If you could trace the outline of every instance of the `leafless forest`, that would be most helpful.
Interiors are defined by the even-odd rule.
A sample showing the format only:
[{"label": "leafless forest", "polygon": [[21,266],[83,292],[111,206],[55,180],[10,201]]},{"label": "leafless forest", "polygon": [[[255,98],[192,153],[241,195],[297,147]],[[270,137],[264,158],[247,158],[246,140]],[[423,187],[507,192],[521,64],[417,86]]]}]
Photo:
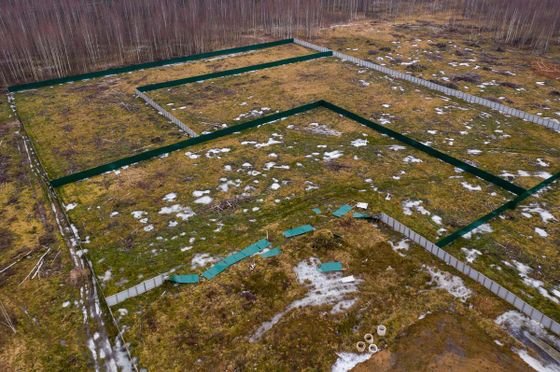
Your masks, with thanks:
[{"label": "leafless forest", "polygon": [[560,42],[559,35],[560,0],[111,0],[0,0],[0,84],[5,85],[57,77],[115,66],[168,58],[234,45],[248,44],[267,36],[282,37],[297,36],[310,37],[320,27],[364,17],[375,19],[385,19],[415,12],[441,12],[451,24],[456,18],[443,13],[448,11],[475,21],[481,29],[492,31],[497,42],[523,47],[535,52],[545,52],[552,44]]}]

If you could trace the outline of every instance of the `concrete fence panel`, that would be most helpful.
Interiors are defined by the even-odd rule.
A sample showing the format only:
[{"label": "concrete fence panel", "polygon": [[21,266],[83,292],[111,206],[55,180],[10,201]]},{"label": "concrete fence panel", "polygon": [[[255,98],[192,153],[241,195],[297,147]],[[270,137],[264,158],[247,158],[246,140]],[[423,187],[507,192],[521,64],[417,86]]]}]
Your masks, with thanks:
[{"label": "concrete fence panel", "polygon": [[560,324],[545,315],[499,284],[448,253],[427,239],[393,218],[383,213],[378,215],[379,220],[398,232],[417,243],[425,249],[473,280],[477,282],[499,297],[501,298],[532,319],[540,323],[546,328],[559,335],[560,335]]}]

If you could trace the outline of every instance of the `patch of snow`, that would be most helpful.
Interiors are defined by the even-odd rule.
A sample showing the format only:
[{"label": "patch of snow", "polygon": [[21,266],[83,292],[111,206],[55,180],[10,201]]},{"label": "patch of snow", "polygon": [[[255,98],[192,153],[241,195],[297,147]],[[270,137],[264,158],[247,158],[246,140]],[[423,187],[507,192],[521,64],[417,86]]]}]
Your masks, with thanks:
[{"label": "patch of snow", "polygon": [[471,235],[477,234],[492,233],[493,231],[492,227],[488,224],[483,224],[481,225],[469,232],[463,235],[463,238],[468,239],[469,239],[473,236]]},{"label": "patch of snow", "polygon": [[548,237],[548,234],[544,229],[536,227],[535,230],[536,233],[540,236],[544,238]]},{"label": "patch of snow", "polygon": [[405,250],[403,251],[408,251],[410,247],[408,239],[404,239],[395,244],[391,241],[388,241],[392,248],[395,252],[402,256],[405,256],[399,251]]},{"label": "patch of snow", "polygon": [[528,365],[536,371],[543,372],[560,372],[560,368],[558,365],[552,364],[545,365],[542,361],[531,356],[527,351],[523,349],[518,349],[517,353],[522,360]]},{"label": "patch of snow", "polygon": [[360,147],[367,146],[368,142],[368,140],[364,139],[357,139],[351,142],[351,144],[352,146],[356,147]]},{"label": "patch of snow", "polygon": [[323,155],[323,159],[326,161],[328,161],[339,158],[340,157],[343,155],[342,151],[336,150],[335,151],[329,152],[325,152]]},{"label": "patch of snow", "polygon": [[445,289],[449,293],[454,297],[459,299],[464,302],[472,295],[472,291],[464,285],[463,280],[459,277],[433,267],[423,265],[427,272],[431,275],[432,279],[430,284],[436,284],[437,288]]},{"label": "patch of snow", "polygon": [[170,202],[175,200],[177,196],[177,194],[175,193],[169,193],[164,196],[162,200],[166,202]]},{"label": "patch of snow", "polygon": [[423,215],[430,215],[431,213],[422,206],[423,201],[419,200],[413,201],[415,200],[408,200],[404,202],[403,203],[403,211],[405,215],[412,215],[414,209],[419,212]]},{"label": "patch of snow", "polygon": [[209,196],[205,195],[207,196],[203,196],[195,200],[194,199],[194,203],[199,204],[210,204],[212,202],[213,198]]},{"label": "patch of snow", "polygon": [[482,251],[481,253],[480,251],[475,249],[470,249],[462,247],[461,250],[465,255],[466,261],[469,263],[473,263],[476,259],[478,256],[482,255]]},{"label": "patch of snow", "polygon": [[477,149],[468,149],[467,152],[469,155],[478,155],[482,153],[482,151]]},{"label": "patch of snow", "polygon": [[[327,305],[331,305],[335,306],[339,303],[348,300],[347,296],[351,293],[356,292],[358,289],[355,282],[345,283],[341,281],[342,273],[325,273],[321,272],[317,269],[320,264],[320,260],[312,256],[309,260],[301,261],[294,269],[299,283],[306,286],[308,290],[307,294],[301,299],[296,300],[289,304],[285,309],[278,313],[269,321],[263,323],[250,338],[251,343],[259,340],[261,336],[279,322],[282,317],[289,312],[294,309],[310,306]],[[342,310],[343,304],[338,309]]]},{"label": "patch of snow", "polygon": [[443,224],[442,223],[442,219],[441,217],[437,215],[434,215],[431,217],[434,222],[439,225]]},{"label": "patch of snow", "polygon": [[533,203],[527,206],[522,206],[521,210],[527,214],[536,214],[540,215],[541,218],[544,223],[548,223],[550,221],[557,221],[556,217],[550,212],[542,208],[535,203]]},{"label": "patch of snow", "polygon": [[317,123],[313,122],[315,123],[310,123],[309,126],[308,131],[309,131],[315,134],[318,134],[330,136],[340,136],[342,133],[339,131],[330,128],[326,125]]},{"label": "patch of snow", "polygon": [[467,182],[462,182],[461,185],[465,188],[470,191],[481,191],[482,189],[480,185],[473,185]]},{"label": "patch of snow", "polygon": [[72,210],[77,207],[78,204],[76,203],[71,203],[67,205],[65,205],[65,210],[68,211]]},{"label": "patch of snow", "polygon": [[185,155],[186,156],[191,159],[196,159],[200,157],[200,155],[192,153],[193,152],[186,152]]},{"label": "patch of snow", "polygon": [[406,147],[399,145],[393,145],[389,146],[389,149],[393,151],[398,151],[406,149]]},{"label": "patch of snow", "polygon": [[373,354],[367,353],[358,354],[354,353],[346,352],[337,353],[338,358],[331,368],[331,372],[347,372],[353,369],[357,365],[368,360]]},{"label": "patch of snow", "polygon": [[[162,207],[158,213],[161,214],[175,214],[177,218],[181,218],[184,222],[190,218],[195,215],[195,214],[190,207],[186,207],[179,204],[176,204],[169,207]],[[173,227],[171,224],[170,222],[170,226]]]},{"label": "patch of snow", "polygon": [[408,163],[421,163],[424,162],[420,159],[410,155],[403,159],[403,162]]},{"label": "patch of snow", "polygon": [[220,149],[211,149],[206,152],[205,156],[208,158],[216,158],[220,159],[221,157],[218,155],[229,152],[232,150],[229,148],[222,148]]},{"label": "patch of snow", "polygon": [[208,265],[209,264],[219,261],[219,258],[213,257],[210,254],[206,253],[198,253],[193,256],[193,257],[191,261],[191,268],[194,269],[200,267],[204,267]]}]

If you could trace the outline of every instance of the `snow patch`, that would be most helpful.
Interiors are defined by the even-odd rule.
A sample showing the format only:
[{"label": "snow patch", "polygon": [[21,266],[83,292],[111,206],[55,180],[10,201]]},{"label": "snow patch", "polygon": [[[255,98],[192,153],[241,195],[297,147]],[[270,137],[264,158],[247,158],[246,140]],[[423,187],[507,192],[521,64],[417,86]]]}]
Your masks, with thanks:
[{"label": "snow patch", "polygon": [[472,295],[472,291],[464,285],[463,280],[459,277],[433,267],[423,265],[427,272],[431,275],[432,279],[430,284],[436,284],[436,287],[439,288],[444,289],[454,297],[459,299],[464,302]]},{"label": "snow patch", "polygon": [[[294,268],[299,284],[304,285],[308,288],[308,292],[302,299],[296,300],[291,303],[282,311],[274,315],[271,320],[263,323],[250,338],[251,343],[259,340],[261,336],[279,322],[282,317],[293,309],[310,306],[327,305],[331,305],[338,310],[343,311],[349,303],[347,296],[351,293],[358,291],[357,285],[358,281],[346,283],[341,281],[342,273],[324,273],[319,271],[320,260],[312,256],[309,260],[302,261]],[[344,303],[336,307],[340,302]]]}]

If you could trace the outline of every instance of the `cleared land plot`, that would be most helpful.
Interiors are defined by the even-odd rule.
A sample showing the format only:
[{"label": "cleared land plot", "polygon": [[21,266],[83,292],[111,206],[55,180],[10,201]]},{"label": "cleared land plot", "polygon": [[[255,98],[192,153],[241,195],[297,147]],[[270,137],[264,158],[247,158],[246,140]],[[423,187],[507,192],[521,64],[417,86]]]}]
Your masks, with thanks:
[{"label": "cleared land plot", "polygon": [[230,125],[320,99],[327,100],[453,156],[524,187],[533,187],[560,167],[560,137],[537,125],[489,111],[481,111],[479,107],[454,100],[414,86],[333,58],[323,58],[318,60],[277,67],[271,69],[148,92],[150,96],[161,105],[170,104],[187,108],[174,113],[178,118],[198,132],[212,131]]},{"label": "cleared land plot", "polygon": [[[531,53],[530,49],[525,53],[520,53],[517,49],[496,45],[492,33],[481,29],[468,21],[455,18],[454,26],[450,27],[444,25],[445,18],[440,14],[432,16],[424,15],[419,20],[417,15],[388,21],[374,22],[358,22],[354,24],[322,30],[315,42],[335,50],[380,64],[396,70],[412,73],[416,76],[472,94],[497,101],[503,104],[546,117],[560,119],[560,82],[557,75],[548,75],[538,68],[538,62],[551,63],[558,66],[554,56],[558,54],[558,46],[552,45],[546,56]],[[473,37],[472,32],[473,26],[477,31],[477,36]]]},{"label": "cleared land plot", "polygon": [[320,109],[207,143],[201,144],[123,169],[62,187],[61,192],[66,205],[76,205],[69,213],[81,235],[88,243],[89,254],[99,274],[107,272],[107,294],[113,294],[147,278],[181,265],[189,269],[192,258],[205,253],[223,257],[267,235],[278,239],[284,229],[305,223],[318,224],[324,217],[314,215],[310,210],[318,206],[327,215],[343,204],[361,201],[370,203],[370,210],[386,212],[433,240],[469,223],[504,203],[512,194],[412,148],[403,146],[388,138],[324,109]]},{"label": "cleared land plot", "polygon": [[[16,94],[18,113],[28,132],[50,177],[56,178],[130,155],[179,141],[184,135],[175,125],[170,123],[142,101],[134,97],[135,88],[142,85],[201,74],[302,55],[311,53],[308,49],[292,44],[262,50],[155,68],[21,92]],[[173,114],[181,106],[163,106]]]},{"label": "cleared land plot", "polygon": [[[337,353],[351,353],[349,357],[357,357],[355,343],[374,330],[377,324],[385,324],[388,330],[386,337],[375,336],[375,341],[381,349],[390,348],[406,339],[405,330],[413,324],[416,330],[433,331],[432,316],[449,318],[439,326],[468,319],[470,333],[461,341],[469,345],[481,345],[503,356],[499,363],[521,371],[524,367],[511,351],[512,341],[492,320],[508,309],[506,305],[472,282],[463,283],[459,278],[445,273],[440,261],[415,245],[405,248],[407,242],[387,231],[381,231],[365,221],[330,218],[316,234],[293,239],[282,246],[283,254],[271,259],[256,257],[244,261],[230,268],[211,281],[194,286],[181,286],[166,284],[161,288],[118,305],[119,322],[127,327],[126,337],[144,367],[164,371],[189,364],[194,370],[249,368],[261,369],[313,369],[328,370],[340,357]],[[343,273],[325,275],[318,272],[319,263],[339,259],[347,270]],[[356,281],[345,286],[340,286],[340,277],[353,274]],[[267,325],[276,315],[278,322]],[[396,253],[390,246],[401,247]],[[498,346],[493,340],[497,340],[505,346]],[[161,350],[156,357],[154,349]],[[323,296],[317,294],[318,287]]]},{"label": "cleared land plot", "polygon": [[[213,262],[265,237],[282,248],[282,255],[269,259],[254,257],[235,265],[209,282],[187,287],[169,284],[121,304],[116,313],[143,365],[153,369],[170,369],[189,364],[200,370],[215,368],[330,368],[340,351],[354,351],[355,342],[381,322],[392,330],[386,338],[376,340],[382,348],[392,344],[413,323],[417,332],[433,328],[432,322],[415,324],[434,312],[437,324],[453,324],[466,317],[475,324],[467,342],[485,342],[496,349],[505,335],[492,320],[510,307],[471,281],[467,289],[459,278],[440,272],[449,268],[420,248],[364,221],[334,218],[331,213],[344,203],[369,202],[369,213],[384,211],[434,241],[463,226],[503,204],[514,195],[414,149],[401,144],[322,108],[303,114],[169,154],[59,188],[60,193],[98,275],[105,295],[113,294],[153,276],[173,269],[182,274],[200,273]],[[558,161],[558,141],[548,130],[434,94],[332,58],[151,92],[150,96],[198,132],[211,131],[323,98],[481,168],[528,187],[537,184]],[[111,78],[130,95],[136,86],[186,76],[170,74],[177,66],[154,70],[165,79],[144,76],[134,81],[128,79],[136,73]],[[106,151],[114,157],[85,156],[59,176],[132,154],[115,146]],[[324,277],[316,270],[320,262],[342,261],[346,274],[356,276],[356,283],[340,286],[340,273]],[[318,232],[288,241],[281,236],[283,230],[309,222]],[[238,66],[220,59],[214,71],[265,62],[264,58],[240,59],[255,56],[257,52],[237,57]],[[515,370],[519,363],[506,340],[504,363]],[[188,64],[189,77],[209,72],[205,62]],[[136,138],[139,143],[168,132],[162,125],[153,125],[150,134]],[[326,282],[335,283],[330,295],[317,298],[315,290]],[[157,146],[175,142],[182,135],[167,123],[170,142],[160,141]],[[61,154],[51,154],[41,159],[54,165]],[[288,53],[271,57],[270,61],[292,56]],[[72,89],[77,83],[48,89]],[[17,95],[20,106],[20,96],[38,94],[41,90]],[[547,280],[548,294],[556,294]],[[154,347],[164,351],[154,356]],[[452,301],[452,295],[466,302]],[[290,45],[305,54],[309,51]],[[320,214],[310,211],[319,206]]]},{"label": "cleared land plot", "polygon": [[534,196],[528,199],[516,209],[505,214],[503,218],[495,219],[485,225],[474,234],[468,235],[469,239],[461,239],[446,248],[448,250],[471,261],[473,266],[509,289],[554,319],[560,318],[560,251],[560,194],[558,182]]}]

